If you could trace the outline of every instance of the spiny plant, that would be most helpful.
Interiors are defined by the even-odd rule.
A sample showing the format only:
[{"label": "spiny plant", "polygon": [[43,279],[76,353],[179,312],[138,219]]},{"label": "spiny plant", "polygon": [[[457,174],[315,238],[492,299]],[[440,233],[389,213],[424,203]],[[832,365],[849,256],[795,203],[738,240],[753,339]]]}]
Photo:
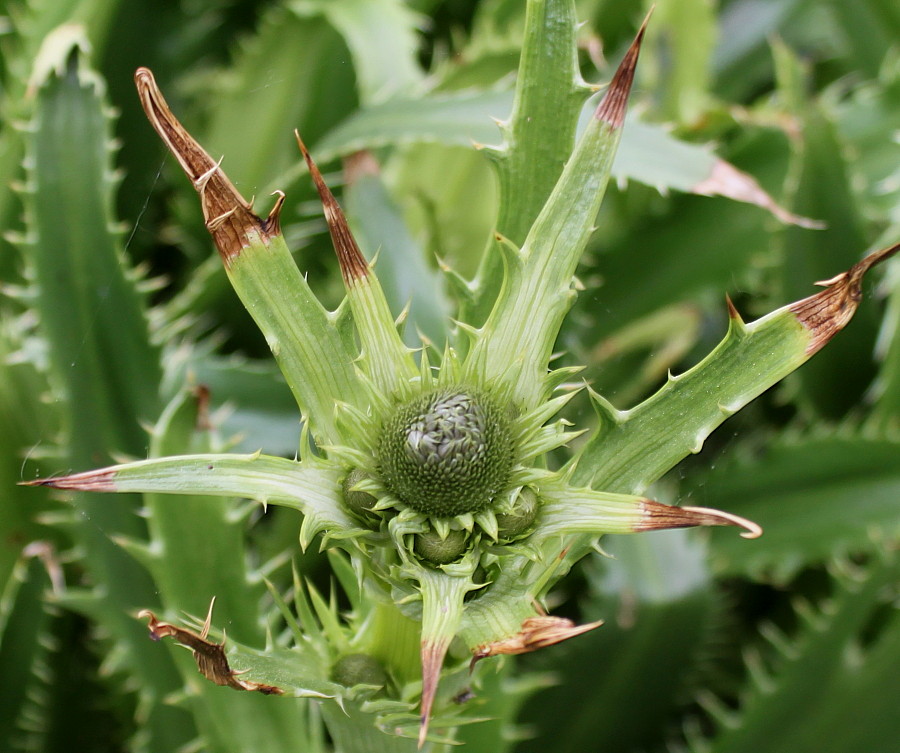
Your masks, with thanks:
[{"label": "spiny plant", "polygon": [[[631,41],[633,3],[578,0],[579,34],[572,0],[471,2],[471,28],[445,41],[419,33],[422,11],[452,6],[439,0],[317,0],[221,4],[190,23],[195,3],[21,1],[4,28],[0,99],[11,128],[0,130],[0,174],[21,182],[0,197],[5,226],[19,226],[9,208],[24,204],[23,234],[4,234],[0,390],[5,494],[0,496],[0,737],[16,750],[264,751],[389,751],[464,741],[467,750],[657,750],[683,726],[694,751],[893,750],[899,625],[890,601],[896,581],[897,407],[900,403],[897,277],[883,317],[871,300],[861,301],[852,330],[706,442],[718,422],[804,359],[850,312],[869,259],[822,293],[744,325],[734,311],[764,312],[896,238],[896,69],[884,0],[853,5],[781,2],[773,83],[767,80],[773,19],[751,28],[742,14],[760,4],[667,0],[659,5],[640,54],[640,117],[598,124],[578,70],[605,69],[595,42],[617,51]],[[231,237],[230,256],[207,258],[208,233],[192,216],[191,184],[154,161],[160,148],[134,101],[131,70],[150,64],[179,113],[246,194],[282,187],[290,197],[264,220],[228,189],[221,172],[172,120],[148,76],[140,76],[187,155],[212,231]],[[384,247],[374,268],[359,257],[340,211],[314,166],[343,262],[333,265],[318,220],[297,224],[314,194],[289,134],[297,126],[321,165],[346,158],[342,202],[364,253]],[[117,496],[14,486],[15,481],[120,462],[123,456],[207,460],[139,469],[121,479],[169,490]],[[598,532],[727,520],[692,504],[722,508],[765,525],[766,535],[750,543],[723,530],[605,537],[596,557]],[[219,355],[255,346],[225,273],[262,320],[297,401],[265,360],[248,363]],[[572,148],[587,123],[598,154],[621,138],[597,231],[580,249],[608,163]],[[751,171],[796,214],[778,208],[753,180],[699,145],[677,140],[654,119],[674,123],[681,137],[719,141],[718,153]],[[713,343],[728,310],[730,332],[712,355],[640,404],[672,368],[695,364]],[[173,277],[163,294],[129,264],[147,254]],[[678,193],[722,194],[761,205],[790,224],[770,233],[758,208]],[[221,425],[248,431],[241,448],[271,453],[235,457],[216,434]],[[423,658],[433,696],[430,732],[422,726]],[[305,418],[299,462],[290,461],[298,435],[296,402]],[[120,482],[114,469],[92,481],[106,491]],[[493,165],[500,193],[494,209],[486,156]],[[427,75],[415,44],[432,40]],[[531,650],[583,631],[581,638],[538,653]],[[301,276],[283,248],[299,243]],[[428,266],[424,252],[437,251],[445,274]],[[738,291],[736,308],[720,304],[723,289]],[[212,409],[225,400],[237,406],[231,419]],[[138,220],[126,238],[115,215]],[[814,233],[797,213],[828,222]],[[208,338],[210,321],[232,336]],[[555,688],[532,669],[552,669]],[[476,454],[460,471],[454,457]]]},{"label": "spiny plant", "polygon": [[[451,742],[454,728],[474,718],[459,701],[473,664],[490,656],[527,653],[595,628],[546,614],[543,604],[551,587],[605,535],[704,525],[742,525],[745,539],[762,534],[756,523],[716,509],[662,504],[642,495],[646,488],[702,443],[719,424],[818,352],[854,316],[867,270],[900,249],[892,245],[822,283],[826,289],[746,324],[730,301],[728,335],[708,357],[629,411],[618,410],[587,386],[572,385],[578,367],[553,367],[554,346],[576,294],[575,271],[590,236],[617,150],[644,30],[642,26],[521,244],[497,233],[474,281],[446,270],[461,298],[455,330],[444,345],[425,339],[413,350],[405,342],[374,269],[361,254],[343,213],[298,134],[297,141],[322,202],[346,290],[346,301],[334,312],[323,307],[290,256],[280,225],[284,193],[266,217],[258,216],[222,170],[175,118],[146,67],[134,75],[145,113],[198,191],[205,221],[233,287],[263,332],[304,419],[298,459],[208,452],[170,455],[27,483],[59,489],[191,497],[242,497],[303,512],[300,543],[304,550],[319,534],[352,607],[347,616],[296,578],[293,609],[272,590],[296,646],[256,649],[241,640],[211,641],[212,606],[199,633],[144,612],[154,638],[169,636],[190,648],[204,677],[239,690],[335,699],[321,708],[330,733],[341,749],[389,750]],[[598,418],[594,428],[576,431],[558,414],[581,390],[588,391]],[[515,110],[502,127],[508,143],[493,153],[500,164],[514,159],[518,130],[527,127]],[[165,438],[174,423],[198,413],[181,399],[164,418],[156,434]],[[150,525],[163,524],[165,501],[154,501]],[[372,717],[379,729],[392,735],[372,742]],[[525,84],[517,90],[517,107],[529,95]],[[542,43],[532,37],[525,63]],[[150,567],[162,575],[167,566],[159,560]]]}]

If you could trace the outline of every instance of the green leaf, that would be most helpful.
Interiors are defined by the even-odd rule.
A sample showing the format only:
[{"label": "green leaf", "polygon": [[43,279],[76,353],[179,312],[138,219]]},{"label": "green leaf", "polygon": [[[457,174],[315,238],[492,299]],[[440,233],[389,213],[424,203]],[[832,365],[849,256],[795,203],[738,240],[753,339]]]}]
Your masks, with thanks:
[{"label": "green leaf", "polygon": [[74,439],[70,461],[77,465],[92,464],[114,450],[141,453],[146,441],[140,421],[152,419],[158,413],[159,350],[149,342],[148,328],[133,273],[126,265],[112,212],[114,181],[110,157],[112,152],[109,117],[102,82],[86,68],[80,40],[69,34],[63,47],[58,36],[49,38],[35,73],[45,77],[35,81],[34,112],[28,140],[27,243],[23,250],[34,273],[43,336],[48,340],[50,366],[56,386],[65,394],[66,432]]},{"label": "green leaf", "polygon": [[[798,298],[808,281],[826,279],[832,274],[831,270],[844,268],[857,261],[859,252],[876,239],[866,231],[856,192],[852,187],[849,165],[844,158],[847,146],[840,138],[829,114],[817,103],[801,99],[792,103],[790,110],[800,121],[801,131],[792,166],[794,181],[791,209],[806,216],[827,218],[828,227],[813,234],[790,226],[781,231],[781,266],[779,270],[780,295],[788,299]],[[877,333],[878,317],[875,302],[867,298],[860,305],[851,335],[837,341],[796,377],[804,406],[825,418],[838,419],[859,402],[875,373],[872,358]],[[775,46],[782,79],[799,78],[799,87],[805,80],[802,71],[794,70],[801,64],[782,46]],[[783,89],[793,86],[785,83]]]},{"label": "green leaf", "polygon": [[[500,134],[494,121],[505,117],[513,108],[514,96],[504,91],[434,94],[415,100],[393,100],[382,105],[361,109],[329,132],[316,146],[316,153],[322,162],[365,149],[416,144],[439,144],[453,146],[478,146],[495,143],[501,134],[508,134],[512,120],[502,120]],[[611,173],[618,181],[635,180],[663,191],[674,190],[709,195],[719,195],[761,206],[783,221],[809,226],[809,222],[786,211],[750,176],[717,157],[711,148],[679,140],[664,126],[629,117],[623,130],[617,155]],[[519,199],[510,199],[510,208],[505,214],[507,228],[520,236],[527,231],[525,217],[535,218],[533,205],[543,193],[521,188],[528,185],[528,171],[521,174],[514,172],[500,185],[509,189]],[[514,147],[510,144],[487,148],[487,154],[496,161],[499,169],[512,169]],[[589,122],[596,105],[593,99],[582,109],[578,99],[580,116],[575,115],[583,128]],[[529,156],[527,146],[540,151],[545,147],[544,142],[526,142],[520,148]],[[289,170],[283,180],[294,181],[296,172]],[[553,119],[551,126],[560,131],[559,121]],[[541,180],[549,180],[549,171]],[[504,227],[498,219],[497,229]]]},{"label": "green leaf", "polygon": [[572,484],[589,485],[606,490],[640,493],[688,454],[699,452],[710,433],[723,421],[811,357],[852,319],[867,270],[900,251],[900,244],[871,254],[827,282],[825,290],[775,311],[747,325],[729,302],[730,325],[726,337],[703,361],[679,376],[671,376],[657,393],[629,411],[620,411],[598,396],[594,398],[601,424],[576,456]]},{"label": "green leaf", "polygon": [[564,169],[555,188],[529,231],[521,250],[509,242],[498,243],[497,250],[502,251],[504,266],[503,285],[487,319],[466,360],[466,373],[502,388],[519,407],[528,410],[544,398],[546,371],[559,328],[574,298],[572,278],[590,234],[606,188],[621,132],[643,32],[643,26],[618,69],[609,88]]},{"label": "green leaf", "polygon": [[294,5],[302,14],[309,7],[321,12],[343,37],[353,58],[361,101],[366,102],[382,101],[400,94],[405,94],[419,85],[424,75],[417,61],[418,42],[417,29],[421,21],[402,0],[301,0]]},{"label": "green leaf", "polygon": [[[152,556],[150,569],[159,588],[163,603],[171,613],[203,614],[212,598],[216,599],[218,614],[227,614],[229,635],[244,643],[261,647],[265,645],[265,634],[257,613],[265,590],[258,578],[252,583],[249,573],[243,521],[233,500],[185,495],[172,499],[159,494],[144,494]],[[209,433],[208,399],[203,391],[191,392],[185,391],[177,396],[164,412],[154,430],[150,453],[155,457],[190,452],[208,452],[215,449]]]},{"label": "green leaf", "polygon": [[526,667],[551,673],[558,681],[528,702],[519,719],[535,731],[534,736],[520,745],[522,753],[534,753],[549,749],[563,753],[592,750],[599,740],[614,740],[617,751],[650,750],[665,743],[665,730],[678,708],[679,699],[688,686],[714,622],[717,602],[705,560],[705,548],[697,537],[682,531],[603,539],[603,547],[613,560],[592,560],[585,569],[588,587],[579,597],[582,620],[606,619],[605,625],[587,634],[529,658]]},{"label": "green leaf", "polygon": [[826,604],[819,608],[797,604],[798,635],[786,638],[773,624],[762,629],[774,648],[776,656],[770,663],[755,651],[748,655],[749,684],[737,712],[728,710],[708,695],[703,700],[719,725],[718,734],[693,748],[718,753],[748,753],[762,749],[776,753],[810,750],[833,753],[855,750],[887,753],[895,748],[900,729],[900,721],[893,711],[893,700],[900,691],[900,682],[892,669],[900,656],[900,613],[886,602],[885,591],[895,585],[900,574],[896,554],[877,554],[863,567],[846,566],[834,581],[834,590]]},{"label": "green leaf", "polygon": [[255,34],[237,47],[234,60],[221,77],[222,81],[213,97],[209,124],[203,131],[202,139],[216,157],[224,155],[224,165],[236,186],[246,194],[266,195],[278,188],[287,188],[272,181],[284,171],[302,162],[291,133],[296,127],[307,143],[315,143],[327,129],[350,113],[355,104],[352,68],[346,64],[347,49],[340,37],[323,17],[297,15],[281,3],[269,7],[260,20]]},{"label": "green leaf", "polygon": [[296,509],[304,513],[305,517],[301,533],[301,545],[305,548],[316,533],[326,529],[331,537],[353,536],[365,531],[343,510],[340,491],[341,468],[321,463],[313,465],[260,454],[244,455],[214,453],[165,457],[129,463],[67,476],[29,483],[63,489],[76,489],[106,492],[132,492],[249,498],[264,504],[270,503]]},{"label": "green leaf", "polygon": [[513,100],[513,93],[489,91],[452,94],[435,94],[416,99],[394,99],[382,104],[362,108],[331,130],[316,144],[316,155],[323,162],[359,151],[391,145],[400,146],[418,143],[432,143],[469,147],[472,143],[485,144],[495,142],[498,137],[497,127],[492,119],[504,117],[510,112]]},{"label": "green leaf", "polygon": [[29,740],[33,745],[41,735],[34,729],[26,731],[29,717],[43,721],[42,695],[46,696],[45,664],[50,646],[49,629],[51,618],[44,605],[44,593],[52,586],[44,562],[36,555],[53,556],[46,542],[40,550],[35,547],[31,555],[19,558],[8,579],[4,580],[0,594],[0,667],[6,679],[0,688],[0,734],[10,749],[27,749]]},{"label": "green leaf", "polygon": [[716,463],[716,468],[703,476],[692,495],[692,501],[701,504],[720,505],[737,514],[749,517],[761,525],[766,533],[751,547],[736,547],[730,536],[714,536],[710,543],[715,568],[724,574],[766,578],[783,582],[803,568],[826,562],[836,553],[865,551],[873,547],[873,541],[890,541],[900,534],[897,500],[900,493],[900,443],[890,439],[878,439],[847,433],[842,435],[776,442],[755,458],[741,462]]},{"label": "green leaf", "polygon": [[[524,36],[511,115],[507,121],[500,124],[504,145],[491,152],[499,180],[500,204],[496,225],[497,232],[517,245],[524,244],[529,231],[551,194],[572,151],[579,112],[589,90],[581,82],[575,51],[576,22],[572,0],[531,0],[527,5]],[[504,262],[495,241],[484,255],[475,282],[472,305],[463,307],[461,318],[473,326],[485,321],[502,286]]]},{"label": "green leaf", "polygon": [[[112,451],[144,454],[147,439],[141,423],[157,414],[160,372],[158,348],[151,344],[134,273],[126,267],[112,213],[114,177],[110,163],[112,148],[108,113],[101,80],[86,67],[84,52],[85,41],[76,28],[64,27],[47,38],[35,66],[32,120],[28,131],[27,242],[23,250],[34,274],[41,334],[47,341],[51,382],[61,401],[68,463],[83,467],[109,458]],[[122,534],[141,539],[145,526],[134,513],[135,499],[124,498],[115,506],[104,505],[93,495],[74,496],[73,536],[84,553],[85,570],[98,591],[77,603],[84,612],[102,615],[106,631],[113,637],[121,659],[141,689],[147,706],[146,727],[150,749],[164,751],[185,743],[194,735],[193,725],[185,713],[163,706],[160,700],[177,687],[178,677],[171,661],[150,660],[137,649],[145,640],[127,610],[156,603],[155,589],[144,571],[108,537]]]},{"label": "green leaf", "polygon": [[653,23],[648,32],[648,46],[643,75],[648,89],[659,93],[661,116],[674,122],[692,124],[704,115],[708,105],[710,80],[712,72],[711,57],[717,41],[716,6],[706,0],[681,0],[673,3],[660,4],[654,15]]},{"label": "green leaf", "polygon": [[347,211],[361,247],[370,260],[378,253],[376,270],[392,312],[399,312],[409,305],[404,327],[404,340],[411,347],[419,343],[418,333],[422,334],[430,341],[442,348],[447,339],[450,308],[439,274],[427,262],[420,247],[408,229],[398,207],[389,195],[378,173],[361,171],[355,176],[345,190]]},{"label": "green leaf", "polygon": [[334,406],[336,402],[354,403],[360,399],[358,378],[336,315],[325,310],[292,259],[281,231],[279,218],[284,199],[282,195],[265,220],[253,213],[251,205],[237,190],[219,166],[184,128],[171,112],[150,71],[143,67],[135,73],[135,80],[144,110],[154,128],[179,162],[199,194],[207,228],[212,236],[235,290],[263,333],[305,417],[310,419],[311,432],[315,441],[328,443],[336,441]]}]

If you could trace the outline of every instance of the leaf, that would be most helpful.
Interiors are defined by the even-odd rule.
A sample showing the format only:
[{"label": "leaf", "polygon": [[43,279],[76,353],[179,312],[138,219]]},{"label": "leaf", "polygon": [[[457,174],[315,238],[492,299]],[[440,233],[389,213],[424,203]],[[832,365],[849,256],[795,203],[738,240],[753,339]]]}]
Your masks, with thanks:
[{"label": "leaf", "polygon": [[418,41],[416,36],[421,20],[402,0],[309,0],[307,6],[316,8],[343,37],[353,57],[361,101],[366,102],[382,101],[407,92],[419,85],[424,76],[417,59]]},{"label": "leaf", "polygon": [[347,49],[340,36],[323,17],[298,14],[282,4],[274,4],[264,12],[253,35],[236,48],[232,62],[219,78],[221,82],[210,99],[212,108],[209,124],[200,135],[215,156],[224,155],[224,164],[235,183],[246,194],[266,195],[283,186],[273,182],[276,176],[299,163],[296,145],[291,136],[292,129],[298,129],[308,143],[313,144],[332,126],[351,113],[355,104],[353,69],[346,63]]},{"label": "leaf", "polygon": [[152,419],[158,411],[159,349],[151,344],[134,273],[127,267],[112,213],[114,183],[110,157],[112,152],[109,116],[102,82],[87,68],[82,47],[85,41],[69,31],[49,37],[36,65],[33,94],[34,113],[28,141],[28,191],[25,198],[28,234],[23,250],[35,276],[41,333],[48,343],[50,367],[56,384],[65,392],[66,432],[77,435],[69,462],[86,464],[113,451],[142,452],[145,440],[140,421]]},{"label": "leaf", "polygon": [[677,712],[680,697],[689,685],[715,620],[717,601],[711,575],[705,563],[705,545],[687,532],[676,531],[629,537],[607,537],[602,546],[614,559],[593,559],[582,569],[588,586],[577,594],[582,619],[604,618],[603,627],[545,654],[537,654],[521,670],[549,672],[557,681],[527,703],[519,720],[535,733],[519,747],[526,753],[535,753],[549,749],[563,753],[597,749],[597,741],[613,741],[609,746],[618,751],[650,750],[664,743],[666,726]]},{"label": "leaf", "polygon": [[294,508],[304,513],[305,518],[301,535],[301,546],[305,547],[316,533],[327,528],[329,535],[338,537],[358,535],[362,530],[344,510],[340,498],[340,478],[343,472],[339,467],[323,465],[316,467],[281,458],[257,454],[250,455],[208,454],[175,456],[134,462],[67,476],[35,480],[26,484],[100,492],[130,492],[201,495],[250,498],[266,504],[271,503]]},{"label": "leaf", "polygon": [[309,417],[314,438],[321,441],[335,440],[334,402],[354,403],[358,397],[358,380],[335,320],[317,300],[291,258],[280,230],[279,216],[284,199],[283,194],[264,221],[255,215],[250,204],[236,189],[218,165],[184,129],[169,109],[149,70],[138,69],[135,79],[145,112],[160,136],[176,157],[199,193],[206,223],[236,291],[262,331],[304,415]]},{"label": "leaf", "polygon": [[[567,0],[534,0],[526,5],[525,29],[511,114],[508,121],[499,123],[503,141],[501,148],[489,150],[499,181],[500,203],[495,228],[498,234],[521,246],[556,184],[574,145],[578,113],[589,91],[581,81],[575,54],[576,23],[573,4]],[[461,320],[476,326],[485,321],[503,283],[503,260],[495,239],[482,258],[469,302],[464,300],[460,315]],[[493,143],[493,138],[481,143]]]},{"label": "leaf", "polygon": [[408,305],[409,309],[404,322],[404,340],[411,348],[419,344],[419,333],[441,348],[447,340],[450,307],[440,276],[431,266],[407,227],[399,208],[390,196],[379,174],[377,165],[371,157],[363,153],[348,162],[348,183],[344,195],[350,219],[360,243],[370,261],[378,253],[376,269],[392,312],[400,312]]},{"label": "leaf", "polygon": [[232,642],[217,643],[208,639],[212,618],[212,603],[200,633],[159,620],[151,611],[145,610],[138,616],[147,619],[151,639],[155,640],[170,637],[191,650],[200,673],[211,682],[238,690],[259,692],[265,695],[291,695],[298,697],[333,698],[341,692],[340,686],[323,678],[321,664],[295,650],[272,650],[265,652],[257,651]]},{"label": "leaf", "polygon": [[772,624],[762,628],[776,654],[770,663],[755,650],[748,655],[749,686],[737,711],[725,710],[717,699],[707,696],[701,698],[718,724],[717,735],[692,747],[717,753],[748,753],[762,748],[773,753],[813,750],[830,753],[858,750],[887,753],[894,748],[900,728],[892,703],[900,687],[893,665],[900,657],[900,622],[897,609],[886,601],[885,590],[895,585],[900,574],[896,553],[877,553],[863,568],[846,565],[833,581],[833,592],[825,604],[819,608],[797,603],[798,634],[788,637]]},{"label": "leaf", "polygon": [[496,249],[502,250],[504,265],[503,285],[479,336],[466,360],[465,371],[507,392],[510,399],[528,411],[546,397],[545,377],[551,353],[562,322],[573,300],[572,277],[591,232],[610,174],[610,169],[618,144],[644,29],[642,27],[619,67],[609,87],[546,203],[529,231],[521,250],[501,237]]},{"label": "leaf", "polygon": [[850,321],[861,297],[861,282],[869,268],[900,250],[900,244],[869,255],[849,270],[821,284],[828,286],[821,292],[777,310],[747,325],[729,302],[730,324],[727,336],[704,360],[683,374],[670,377],[666,384],[654,395],[629,411],[618,411],[600,397],[594,398],[601,424],[579,453],[572,483],[606,490],[639,493],[690,453],[697,453],[710,433],[727,418],[806,361]]},{"label": "leaf", "polygon": [[710,543],[716,570],[724,574],[763,578],[784,582],[801,569],[827,561],[837,553],[867,551],[874,546],[873,542],[891,540],[900,534],[900,518],[896,504],[900,487],[900,443],[890,439],[876,439],[849,432],[841,435],[776,442],[758,456],[746,461],[719,463],[697,483],[692,499],[703,504],[721,504],[737,514],[750,516],[762,525],[767,533],[751,547],[742,547],[739,552],[727,537],[713,537]]},{"label": "leaf", "polygon": [[[159,410],[159,349],[150,342],[135,273],[126,266],[112,212],[114,181],[110,158],[113,147],[103,83],[86,65],[84,36],[76,27],[63,27],[46,38],[32,78],[33,117],[28,130],[28,191],[25,199],[28,233],[23,251],[33,270],[42,337],[47,341],[50,379],[62,403],[67,462],[80,467],[108,459],[113,451],[143,454],[147,438],[140,421],[152,418]],[[134,513],[135,498],[123,498],[117,506],[104,505],[93,495],[75,495],[71,534],[83,554],[84,570],[97,590],[66,605],[100,618],[120,653],[108,665],[126,669],[144,693],[148,747],[161,751],[186,743],[196,733],[190,718],[182,712],[166,708],[160,701],[178,686],[178,675],[171,660],[150,660],[136,650],[143,637],[126,611],[132,606],[157,604],[153,586],[143,569],[109,539],[116,535],[142,536],[143,524]]]},{"label": "leaf", "polygon": [[[781,230],[780,245],[781,263],[779,271],[780,295],[790,300],[801,294],[806,281],[824,279],[830,276],[832,270],[846,267],[858,260],[858,253],[875,239],[865,231],[862,208],[851,185],[850,167],[844,157],[846,148],[829,116],[819,104],[796,96],[801,101],[791,102],[790,110],[799,120],[800,132],[793,158],[794,188],[791,197],[791,208],[803,215],[828,218],[828,227],[816,233],[809,233],[797,228],[786,227]],[[859,305],[852,337],[842,338],[794,378],[804,407],[826,418],[838,419],[859,402],[875,373],[872,358],[878,327],[878,315],[873,301],[865,300]],[[776,51],[782,78],[805,81],[802,71],[792,70],[800,65],[783,46],[777,46]],[[790,89],[795,85],[784,83],[781,90]]]}]

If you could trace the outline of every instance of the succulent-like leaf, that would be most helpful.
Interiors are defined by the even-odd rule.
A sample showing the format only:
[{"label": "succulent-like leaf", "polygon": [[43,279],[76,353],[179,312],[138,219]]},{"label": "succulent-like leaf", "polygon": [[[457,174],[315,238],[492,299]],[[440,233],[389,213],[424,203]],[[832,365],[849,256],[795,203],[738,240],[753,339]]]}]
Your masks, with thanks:
[{"label": "succulent-like leaf", "polygon": [[105,492],[130,492],[250,498],[264,504],[275,504],[294,508],[305,514],[300,544],[305,547],[318,532],[326,529],[336,535],[357,535],[364,532],[345,510],[340,502],[340,481],[343,471],[338,467],[325,464],[310,466],[286,459],[258,454],[210,454],[175,456],[134,462],[62,477],[42,479],[27,483],[62,489]]},{"label": "succulent-like leaf", "polygon": [[776,442],[757,457],[745,461],[717,463],[715,469],[708,472],[693,494],[693,500],[705,504],[721,504],[738,514],[751,516],[765,528],[766,534],[755,547],[736,550],[726,537],[717,537],[711,543],[712,563],[721,572],[761,577],[783,582],[801,569],[826,562],[837,553],[867,551],[876,541],[890,541],[900,534],[900,517],[897,510],[897,495],[900,488],[900,446],[895,439],[868,437],[854,431],[835,435]]}]

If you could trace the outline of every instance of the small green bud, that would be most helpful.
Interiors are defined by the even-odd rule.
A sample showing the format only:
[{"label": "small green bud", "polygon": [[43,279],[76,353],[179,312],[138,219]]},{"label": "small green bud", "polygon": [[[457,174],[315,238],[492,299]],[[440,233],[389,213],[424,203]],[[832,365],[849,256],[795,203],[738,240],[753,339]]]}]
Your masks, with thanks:
[{"label": "small green bud", "polygon": [[380,663],[370,655],[361,653],[344,655],[333,665],[331,673],[332,680],[347,687],[351,687],[361,684],[385,687],[388,681],[388,676]]},{"label": "small green bud", "polygon": [[539,506],[539,500],[537,495],[530,487],[524,487],[517,496],[512,511],[508,513],[497,513],[496,517],[498,525],[499,537],[508,540],[521,536],[529,532],[537,517]]},{"label": "small green bud", "polygon": [[441,539],[438,533],[432,530],[415,536],[414,551],[424,560],[437,565],[450,563],[459,558],[466,550],[468,543],[468,538],[465,531],[459,530],[451,530],[445,539]]},{"label": "small green bud", "polygon": [[372,509],[377,500],[374,496],[366,492],[352,489],[359,483],[367,478],[367,474],[360,469],[355,468],[345,477],[342,483],[342,492],[344,503],[347,509],[356,516],[365,520],[372,520],[375,516]]},{"label": "small green bud", "polygon": [[486,393],[457,386],[429,392],[399,406],[393,416],[384,423],[377,450],[379,469],[384,483],[394,496],[416,511],[436,517],[445,517],[478,512],[487,507],[507,482],[513,462],[513,445],[507,415]]}]

